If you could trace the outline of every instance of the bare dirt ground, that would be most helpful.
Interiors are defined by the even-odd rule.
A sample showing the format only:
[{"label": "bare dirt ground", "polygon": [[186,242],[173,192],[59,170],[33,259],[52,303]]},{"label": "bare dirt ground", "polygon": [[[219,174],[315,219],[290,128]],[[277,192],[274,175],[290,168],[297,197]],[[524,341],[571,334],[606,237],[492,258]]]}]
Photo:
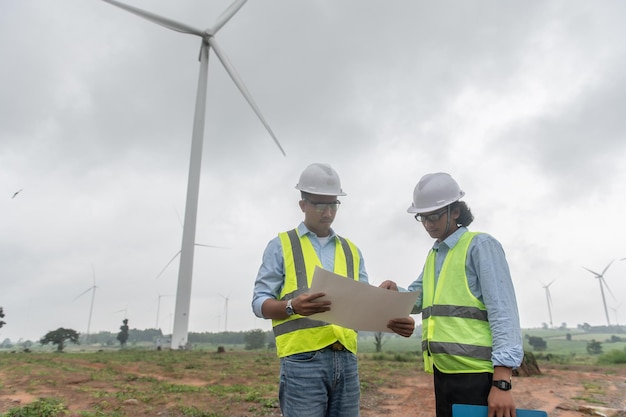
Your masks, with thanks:
[{"label": "bare dirt ground", "polygon": [[[538,409],[546,411],[550,417],[576,417],[593,415],[602,416],[626,417],[626,367],[609,371],[605,368],[590,367],[557,367],[542,368],[542,375],[530,377],[517,377],[513,379],[515,400],[517,408]],[[431,377],[421,372],[419,375],[406,377],[388,386],[381,388],[369,398],[364,396],[362,403],[361,417],[393,417],[410,416],[419,417],[434,416],[434,395]]]},{"label": "bare dirt ground", "polygon": [[[247,372],[232,372],[238,362],[210,358],[212,363],[172,373],[155,368],[146,368],[144,364],[134,364],[121,367],[79,359],[62,362],[62,370],[55,372],[38,372],[33,368],[24,373],[15,368],[0,369],[0,415],[14,407],[26,405],[42,397],[62,399],[70,411],[69,416],[159,416],[164,417],[195,416],[228,417],[281,416],[275,400],[277,371],[273,360],[268,360],[268,366],[252,361],[242,367],[253,372],[267,390],[258,394],[240,394],[255,383]],[[514,396],[518,408],[541,409],[547,411],[550,417],[573,417],[595,415],[599,416],[626,417],[626,367],[566,366],[544,366],[540,367],[543,375],[513,378]],[[361,417],[434,417],[434,399],[431,376],[416,368],[414,364],[406,364],[401,371],[385,365],[379,370],[363,370],[361,379],[365,386],[362,396]],[[180,388],[173,393],[161,393],[158,387],[159,383],[168,383]],[[181,411],[181,404],[203,410],[203,414],[194,414]],[[98,376],[97,372],[106,372],[107,378]],[[193,391],[193,387],[203,387],[201,391]],[[219,396],[212,393],[221,388]],[[258,396],[265,397],[259,402]]]}]

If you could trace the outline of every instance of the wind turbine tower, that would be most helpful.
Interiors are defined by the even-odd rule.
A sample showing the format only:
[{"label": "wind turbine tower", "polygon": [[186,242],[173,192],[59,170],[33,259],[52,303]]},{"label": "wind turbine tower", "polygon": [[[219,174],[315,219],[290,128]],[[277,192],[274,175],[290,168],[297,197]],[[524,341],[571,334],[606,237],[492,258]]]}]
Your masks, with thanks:
[{"label": "wind turbine tower", "polygon": [[552,301],[550,292],[549,287],[553,284],[555,280],[554,280],[549,283],[546,285],[542,285],[545,290],[548,309],[549,315],[549,320],[550,328],[553,328],[552,307]]},{"label": "wind turbine tower", "polygon": [[224,318],[225,316],[224,323],[224,331],[227,332],[227,328],[228,310],[228,306],[229,296],[226,296],[226,297],[220,294],[221,297],[224,298],[225,301],[224,306]]},{"label": "wind turbine tower", "polygon": [[169,297],[171,295],[163,295],[159,293],[158,292],[157,309],[156,320],[155,329],[159,330],[159,320],[160,308],[161,298],[165,297]]},{"label": "wind turbine tower", "polygon": [[601,293],[605,314],[608,326],[611,326],[610,321],[604,290],[604,287],[612,294],[604,278],[604,275],[608,269],[615,260],[611,260],[601,273],[598,273],[585,267],[582,267],[586,270],[592,273],[598,281],[600,286]]},{"label": "wind turbine tower", "polygon": [[90,332],[90,326],[92,318],[93,308],[94,305],[96,288],[97,288],[95,280],[95,270],[92,265],[93,285],[83,292],[76,297],[73,301],[79,298],[83,295],[92,290],[92,294],[89,315],[88,320],[87,331],[85,337],[85,342],[87,342],[89,338]]},{"label": "wind turbine tower", "polygon": [[213,26],[205,30],[198,29],[190,26],[114,0],[102,0],[108,3],[130,12],[166,28],[182,33],[194,35],[201,38],[200,65],[193,126],[191,152],[182,242],[171,347],[173,349],[185,348],[187,345],[195,237],[201,164],[205,121],[209,50],[212,49],[234,82],[283,154],[285,153],[282,147],[228,58],[216,42],[215,35],[235,14],[245,4],[246,0],[235,0],[229,7],[217,20]]}]

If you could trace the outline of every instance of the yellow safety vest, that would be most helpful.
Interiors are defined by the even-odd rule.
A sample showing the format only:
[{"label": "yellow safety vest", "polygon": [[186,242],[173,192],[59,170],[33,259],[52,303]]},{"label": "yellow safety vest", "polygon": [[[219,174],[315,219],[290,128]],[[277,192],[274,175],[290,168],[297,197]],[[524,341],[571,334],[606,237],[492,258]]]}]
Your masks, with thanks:
[{"label": "yellow safety vest", "polygon": [[468,284],[465,267],[468,250],[471,241],[477,233],[473,232],[466,232],[460,238],[457,244],[450,249],[443,264],[435,287],[435,250],[431,251],[427,258],[423,276],[422,347],[426,372],[433,373],[433,365],[443,373],[463,373],[494,372],[491,358],[492,348],[492,337],[485,305],[471,293]]},{"label": "yellow safety vest", "polygon": [[[275,336],[278,356],[282,357],[304,352],[319,350],[337,341],[341,342],[345,348],[354,353],[357,351],[357,331],[324,322],[295,314],[283,320],[272,320],[273,330]],[[281,300],[292,299],[303,293],[308,291],[316,265],[323,267],[308,236],[299,236],[296,229],[279,234],[283,252],[285,277],[285,281],[280,296]],[[357,247],[350,241],[337,235],[334,268],[334,273],[359,281],[360,257]]]}]

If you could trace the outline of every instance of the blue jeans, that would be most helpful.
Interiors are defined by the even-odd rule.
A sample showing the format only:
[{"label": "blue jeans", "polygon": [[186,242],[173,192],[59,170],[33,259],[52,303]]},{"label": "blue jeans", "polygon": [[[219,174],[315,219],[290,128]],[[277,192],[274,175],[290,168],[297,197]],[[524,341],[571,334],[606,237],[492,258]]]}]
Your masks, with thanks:
[{"label": "blue jeans", "polygon": [[283,417],[359,417],[360,385],[358,371],[357,356],[349,351],[334,351],[329,348],[317,351],[296,354],[281,358],[280,363],[280,376],[279,401]]}]

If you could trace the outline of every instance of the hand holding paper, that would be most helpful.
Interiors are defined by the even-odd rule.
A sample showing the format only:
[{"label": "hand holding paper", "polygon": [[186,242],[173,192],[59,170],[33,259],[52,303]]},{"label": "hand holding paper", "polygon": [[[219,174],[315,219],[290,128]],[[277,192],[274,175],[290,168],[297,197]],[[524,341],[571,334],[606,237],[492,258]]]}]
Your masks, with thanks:
[{"label": "hand holding paper", "polygon": [[[316,300],[328,300],[332,302],[330,311],[312,315],[311,318],[338,325],[360,331],[393,332],[387,326],[389,321],[397,318],[408,317],[417,298],[418,293],[393,291],[361,283],[320,268],[316,267],[309,292],[314,293],[322,292],[327,295]],[[406,323],[398,323],[399,327],[406,326]]]}]

